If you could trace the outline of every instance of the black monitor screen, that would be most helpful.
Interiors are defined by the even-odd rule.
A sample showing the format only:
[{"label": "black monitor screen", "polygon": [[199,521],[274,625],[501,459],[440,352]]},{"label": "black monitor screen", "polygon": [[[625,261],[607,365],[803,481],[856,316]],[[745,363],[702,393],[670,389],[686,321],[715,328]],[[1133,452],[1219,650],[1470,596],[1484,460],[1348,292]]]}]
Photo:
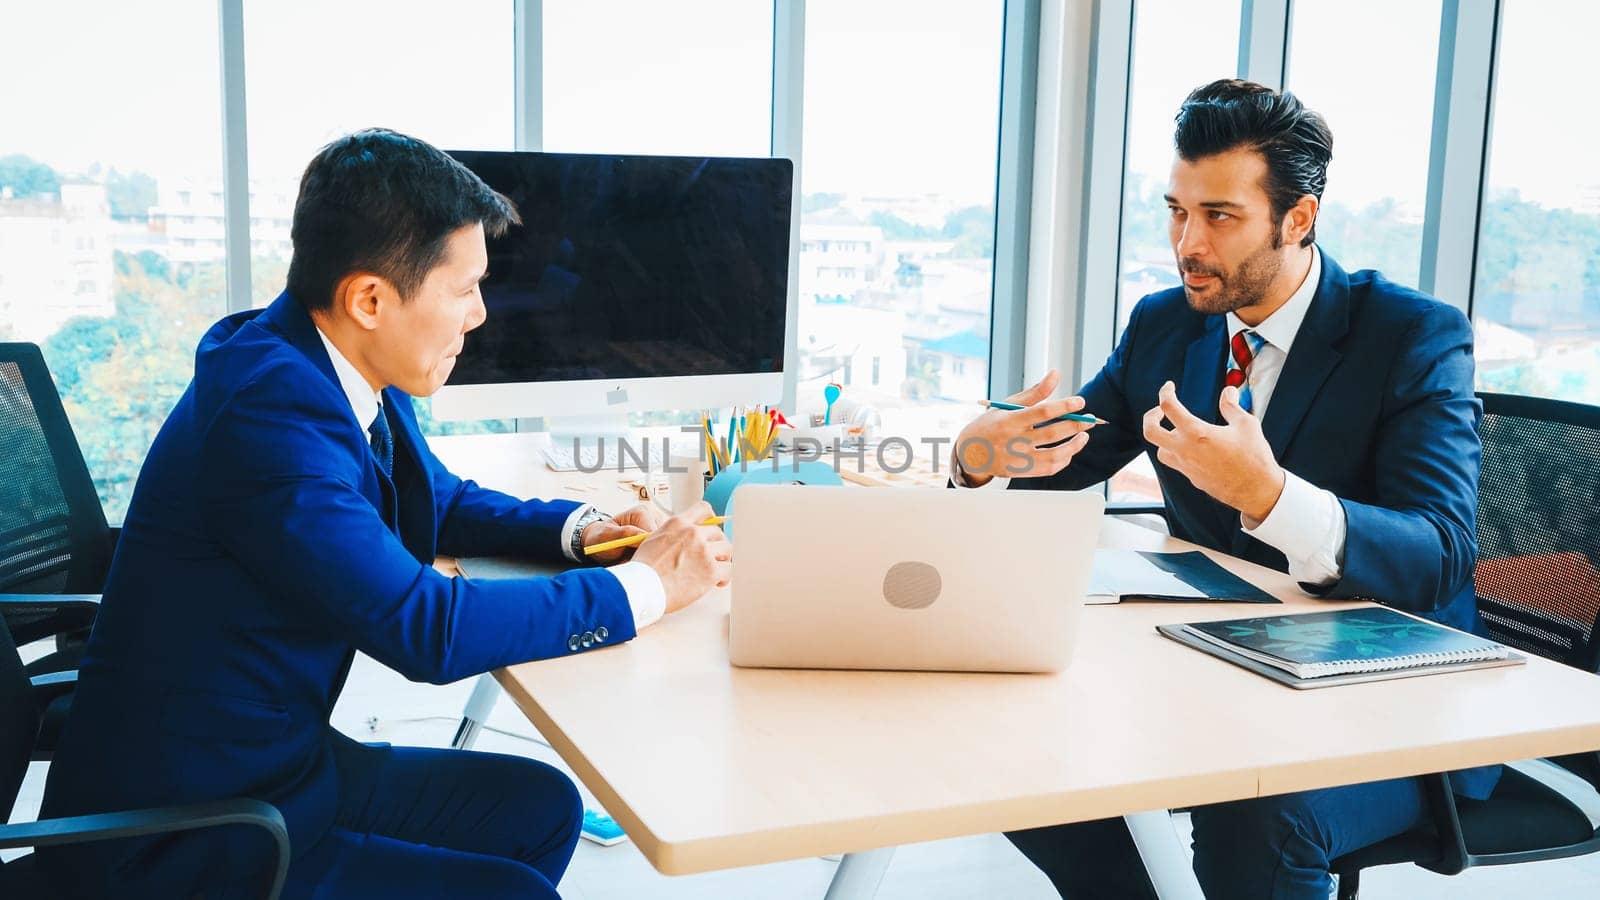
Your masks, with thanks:
[{"label": "black monitor screen", "polygon": [[462,151],[451,154],[515,204],[523,222],[488,244],[489,274],[482,286],[488,321],[470,334],[449,382],[458,385],[780,372],[783,366],[793,164],[783,159],[661,157]]}]

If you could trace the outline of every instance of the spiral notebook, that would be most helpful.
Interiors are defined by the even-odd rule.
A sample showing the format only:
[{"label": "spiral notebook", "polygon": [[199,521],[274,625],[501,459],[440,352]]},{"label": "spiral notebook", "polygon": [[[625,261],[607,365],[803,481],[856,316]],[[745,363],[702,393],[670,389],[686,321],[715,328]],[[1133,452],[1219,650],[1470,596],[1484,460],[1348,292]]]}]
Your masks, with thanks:
[{"label": "spiral notebook", "polygon": [[1382,607],[1365,608],[1187,624],[1158,626],[1158,630],[1168,637],[1295,687],[1312,687],[1518,663],[1526,661],[1505,646]]}]

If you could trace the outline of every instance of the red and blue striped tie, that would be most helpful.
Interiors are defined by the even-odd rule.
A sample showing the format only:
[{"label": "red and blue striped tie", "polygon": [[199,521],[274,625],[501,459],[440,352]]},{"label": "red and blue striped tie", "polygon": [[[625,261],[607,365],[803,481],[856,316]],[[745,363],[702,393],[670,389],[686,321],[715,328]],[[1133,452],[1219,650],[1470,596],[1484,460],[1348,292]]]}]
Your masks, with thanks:
[{"label": "red and blue striped tie", "polygon": [[1252,330],[1244,329],[1235,334],[1231,342],[1227,371],[1225,377],[1225,385],[1239,388],[1239,405],[1247,412],[1252,411],[1252,399],[1249,381],[1249,370],[1255,356],[1266,341]]}]

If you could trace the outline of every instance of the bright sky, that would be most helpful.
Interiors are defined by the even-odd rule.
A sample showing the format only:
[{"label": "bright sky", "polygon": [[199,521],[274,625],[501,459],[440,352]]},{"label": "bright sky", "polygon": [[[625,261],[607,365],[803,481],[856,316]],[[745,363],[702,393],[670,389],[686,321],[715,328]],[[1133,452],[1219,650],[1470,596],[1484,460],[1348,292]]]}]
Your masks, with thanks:
[{"label": "bright sky", "polygon": [[[457,0],[446,8],[430,0],[246,0],[247,76],[253,176],[292,179],[321,142],[352,128],[384,123],[448,147],[510,147],[513,138],[512,3],[508,0]],[[804,189],[888,194],[939,193],[966,204],[993,197],[1003,0],[809,0]],[[0,155],[20,151],[72,172],[94,163],[161,174],[217,174],[221,167],[215,0],[166,0],[158,15],[138,3],[86,0],[77,4],[17,3],[7,12],[8,42],[0,61]],[[746,154],[764,152],[770,120],[771,8],[752,0],[545,0],[546,145],[551,149]],[[1385,195],[1422,201],[1428,146],[1440,0],[1297,0],[1288,85],[1329,118],[1337,139],[1329,196],[1357,205]],[[1591,82],[1592,36],[1600,32],[1600,5],[1528,1],[1506,4],[1490,179],[1549,205],[1570,205],[1582,187],[1600,184],[1591,149],[1600,143],[1600,121],[1571,105]],[[1171,114],[1189,87],[1235,69],[1238,0],[1139,0],[1129,157],[1133,170],[1164,174],[1170,161]]]}]

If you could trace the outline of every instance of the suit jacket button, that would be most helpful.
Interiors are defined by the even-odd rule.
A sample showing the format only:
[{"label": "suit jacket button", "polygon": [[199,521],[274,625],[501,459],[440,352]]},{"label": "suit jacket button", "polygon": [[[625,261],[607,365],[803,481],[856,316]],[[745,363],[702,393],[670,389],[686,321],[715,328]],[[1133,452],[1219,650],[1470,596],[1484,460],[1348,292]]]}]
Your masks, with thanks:
[{"label": "suit jacket button", "polygon": [[595,642],[595,634],[592,632],[585,632],[581,638],[581,644],[584,649],[591,648]]},{"label": "suit jacket button", "polygon": [[597,643],[602,642],[609,637],[609,630],[602,625],[594,630],[594,636]]},{"label": "suit jacket button", "polygon": [[578,635],[575,634],[568,637],[567,646],[570,652],[576,652],[580,647],[580,639]]}]

